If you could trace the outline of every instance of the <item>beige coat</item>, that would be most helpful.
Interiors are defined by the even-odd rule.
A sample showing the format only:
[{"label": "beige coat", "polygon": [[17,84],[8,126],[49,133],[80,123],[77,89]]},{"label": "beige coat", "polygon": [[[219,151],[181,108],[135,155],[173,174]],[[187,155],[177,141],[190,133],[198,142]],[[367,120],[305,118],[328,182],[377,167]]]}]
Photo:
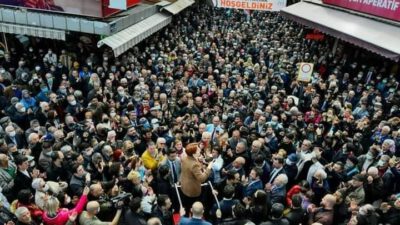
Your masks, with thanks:
[{"label": "beige coat", "polygon": [[194,157],[186,156],[186,157],[182,159],[181,175],[180,180],[181,178],[181,187],[182,191],[186,196],[191,197],[199,197],[201,194],[201,184],[207,180],[212,170],[208,169],[204,170],[202,167],[201,163],[197,161]]}]

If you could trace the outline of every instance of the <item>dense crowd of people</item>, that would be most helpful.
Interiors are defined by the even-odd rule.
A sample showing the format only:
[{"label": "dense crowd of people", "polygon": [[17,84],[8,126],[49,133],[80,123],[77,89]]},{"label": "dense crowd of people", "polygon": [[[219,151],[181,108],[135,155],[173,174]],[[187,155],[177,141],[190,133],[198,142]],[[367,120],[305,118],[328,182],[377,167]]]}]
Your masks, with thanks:
[{"label": "dense crowd of people", "polygon": [[[400,98],[398,65],[387,62],[378,65],[367,63],[360,54],[356,58],[341,45],[333,54],[330,38],[321,41],[305,40],[306,28],[285,19],[274,13],[254,12],[250,15],[238,10],[215,9],[202,5],[195,5],[175,18],[171,25],[150,37],[141,45],[116,58],[109,49],[102,49],[101,53],[89,51],[79,42],[77,52],[66,49],[43,49],[39,46],[31,46],[23,50],[13,48],[1,58],[0,77],[0,223],[24,225],[74,225],[123,224],[127,225],[218,224],[228,225],[315,224],[329,225],[354,224],[400,224]],[[297,69],[300,62],[314,63],[314,71],[310,82],[297,81]]]}]

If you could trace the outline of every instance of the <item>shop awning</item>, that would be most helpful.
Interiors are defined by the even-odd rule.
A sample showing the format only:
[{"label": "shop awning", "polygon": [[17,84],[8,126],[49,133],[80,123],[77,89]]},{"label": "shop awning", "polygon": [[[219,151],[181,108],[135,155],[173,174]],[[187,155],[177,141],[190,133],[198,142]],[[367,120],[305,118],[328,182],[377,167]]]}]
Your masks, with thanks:
[{"label": "shop awning", "polygon": [[166,10],[174,15],[178,14],[180,12],[186,8],[192,5],[196,1],[192,0],[177,0],[177,1],[163,8],[165,10]]},{"label": "shop awning", "polygon": [[65,40],[65,31],[57,30],[53,29],[41,28],[33,26],[20,25],[4,23],[0,23],[0,32],[15,34],[31,36],[43,38],[46,38],[60,40]]},{"label": "shop awning", "polygon": [[334,9],[311,3],[301,2],[282,9],[281,14],[294,21],[319,30],[322,32],[356,45],[381,55],[395,61],[399,61],[400,57],[400,26],[392,25],[365,17]]},{"label": "shop awning", "polygon": [[112,48],[116,57],[120,55],[143,40],[159,30],[166,26],[171,22],[172,18],[171,16],[162,13],[158,13],[145,19],[119,32],[112,35],[101,40],[97,44],[99,48],[104,44]]}]

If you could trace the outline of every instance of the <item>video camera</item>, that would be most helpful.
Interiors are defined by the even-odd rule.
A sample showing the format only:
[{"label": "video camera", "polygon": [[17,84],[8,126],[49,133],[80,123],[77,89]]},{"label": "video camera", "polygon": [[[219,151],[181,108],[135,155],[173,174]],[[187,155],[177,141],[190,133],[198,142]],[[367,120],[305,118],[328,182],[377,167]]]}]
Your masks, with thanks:
[{"label": "video camera", "polygon": [[118,208],[123,207],[118,205],[119,202],[123,202],[124,204],[122,205],[127,205],[129,202],[132,195],[133,194],[129,193],[124,192],[117,195],[118,196],[113,197],[110,199],[113,206],[113,207]]}]

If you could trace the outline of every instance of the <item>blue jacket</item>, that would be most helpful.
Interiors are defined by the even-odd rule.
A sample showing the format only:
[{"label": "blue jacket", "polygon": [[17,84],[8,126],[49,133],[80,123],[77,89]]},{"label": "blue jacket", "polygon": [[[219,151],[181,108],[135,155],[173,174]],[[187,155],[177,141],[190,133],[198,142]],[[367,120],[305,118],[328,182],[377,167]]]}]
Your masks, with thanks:
[{"label": "blue jacket", "polygon": [[247,197],[252,196],[257,190],[261,190],[263,189],[263,185],[261,180],[256,180],[258,181],[251,182],[248,184],[244,190],[244,196]]},{"label": "blue jacket", "polygon": [[180,225],[211,225],[211,223],[201,219],[193,218],[181,217],[179,224]]}]

